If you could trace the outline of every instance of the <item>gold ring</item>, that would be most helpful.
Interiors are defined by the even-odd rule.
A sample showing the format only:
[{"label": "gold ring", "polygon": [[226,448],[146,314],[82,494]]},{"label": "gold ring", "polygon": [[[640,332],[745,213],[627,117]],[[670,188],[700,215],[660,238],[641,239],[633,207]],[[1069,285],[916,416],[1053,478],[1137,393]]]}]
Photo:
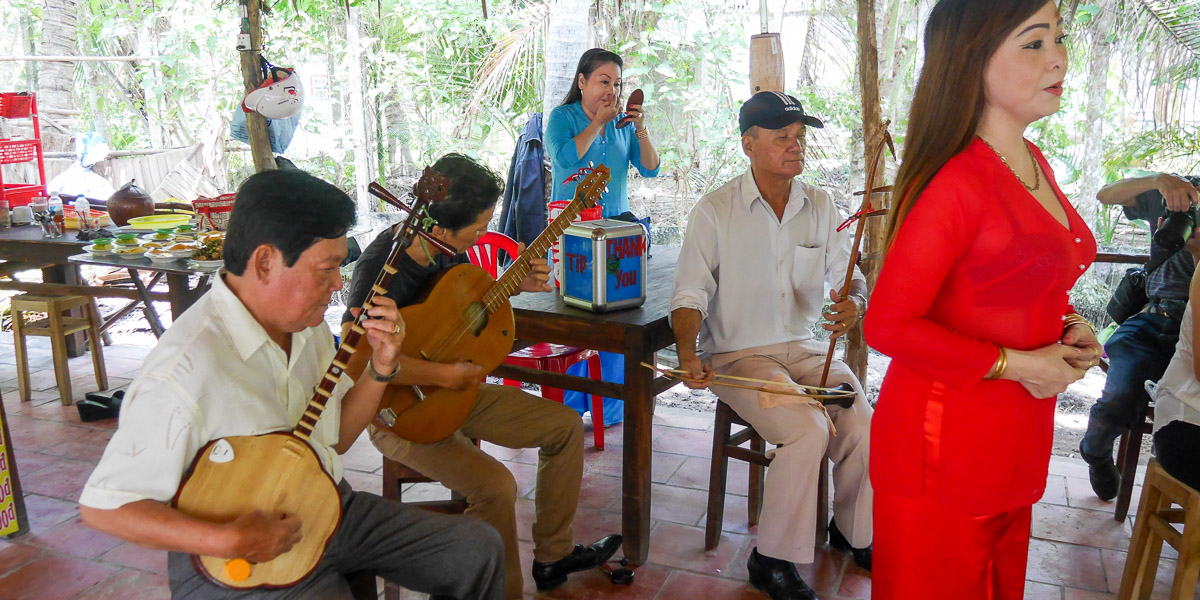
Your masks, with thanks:
[{"label": "gold ring", "polygon": [[392,332],[394,334],[399,334],[401,330],[400,324],[396,324]]}]

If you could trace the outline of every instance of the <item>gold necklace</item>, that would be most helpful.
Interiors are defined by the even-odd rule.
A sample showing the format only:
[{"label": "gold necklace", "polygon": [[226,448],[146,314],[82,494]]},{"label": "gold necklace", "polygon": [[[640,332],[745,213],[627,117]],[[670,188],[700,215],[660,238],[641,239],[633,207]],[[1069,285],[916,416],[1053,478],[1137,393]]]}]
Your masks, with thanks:
[{"label": "gold necklace", "polygon": [[1020,178],[1004,156],[1000,153],[986,140],[981,137],[979,139],[993,151],[1002,161],[1010,171],[1029,192],[1037,191],[1040,187],[1040,168],[1036,160],[1028,143],[1023,138],[1022,141],[1027,151],[1033,165],[1035,177],[1035,182],[1033,186],[1028,185]]}]

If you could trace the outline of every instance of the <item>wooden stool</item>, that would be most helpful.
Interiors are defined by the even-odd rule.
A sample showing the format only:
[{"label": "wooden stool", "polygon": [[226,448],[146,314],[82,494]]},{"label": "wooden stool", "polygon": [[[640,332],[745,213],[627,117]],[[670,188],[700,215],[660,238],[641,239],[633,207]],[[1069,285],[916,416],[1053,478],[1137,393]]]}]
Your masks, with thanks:
[{"label": "wooden stool", "polygon": [[[1163,541],[1168,543],[1179,553],[1170,600],[1191,600],[1196,597],[1197,580],[1200,575],[1200,492],[1187,486],[1168,473],[1152,458],[1148,465],[1134,528],[1120,588],[1118,600],[1145,600],[1151,596]],[[1182,523],[1182,528],[1178,530],[1171,523]],[[1171,508],[1176,504],[1183,508]]]},{"label": "wooden stool", "polygon": [[[397,501],[401,501],[401,491],[403,485],[413,483],[426,483],[434,481],[416,470],[383,456],[383,466],[382,473],[383,483],[382,496]],[[447,514],[461,514],[467,509],[466,497],[452,491],[450,500],[414,502],[408,504],[436,512]],[[384,600],[398,600],[400,596],[400,588],[396,585],[385,581],[384,590]]]},{"label": "wooden stool", "polygon": [[[748,522],[751,527],[758,524],[765,483],[764,470],[772,460],[765,455],[765,440],[726,403],[718,400],[715,419],[713,448],[710,471],[707,517],[705,532],[705,548],[709,551],[718,545],[722,529],[726,484],[729,458],[735,458],[749,463]],[[828,518],[828,459],[823,459],[820,466],[817,493],[817,524],[815,544],[824,544],[827,538]],[[731,434],[733,424],[742,425],[746,428],[736,434]],[[748,441],[750,445],[749,450],[740,446]]]},{"label": "wooden stool", "polygon": [[1153,430],[1154,414],[1153,399],[1147,407],[1144,415],[1136,425],[1121,435],[1117,447],[1116,465],[1121,475],[1119,488],[1115,503],[1114,519],[1119,522],[1124,521],[1129,511],[1143,437],[1151,434]]},{"label": "wooden stool", "polygon": [[[53,359],[58,391],[63,405],[70,405],[72,401],[71,379],[67,363],[66,336],[86,330],[92,356],[96,381],[100,390],[107,390],[108,383],[102,354],[99,329],[102,321],[95,305],[88,296],[40,296],[29,294],[22,294],[11,298],[12,319],[16,353],[19,391],[22,401],[29,401],[31,396],[28,359],[25,341],[25,336],[45,336],[51,339]],[[23,312],[34,312],[47,313],[47,318],[29,322],[24,321]],[[85,318],[66,317],[62,314],[66,311],[83,307]]]}]

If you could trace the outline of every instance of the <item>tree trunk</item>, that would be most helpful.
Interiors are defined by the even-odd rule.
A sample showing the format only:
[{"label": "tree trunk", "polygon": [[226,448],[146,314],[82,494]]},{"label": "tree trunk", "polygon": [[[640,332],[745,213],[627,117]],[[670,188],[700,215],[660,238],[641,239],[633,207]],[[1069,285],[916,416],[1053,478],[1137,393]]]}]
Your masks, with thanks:
[{"label": "tree trunk", "polygon": [[[871,169],[870,161],[875,160],[871,154],[884,133],[884,126],[881,116],[874,0],[858,0],[857,37],[859,63],[858,67],[862,102],[862,119],[865,156],[864,172],[869,173]],[[866,225],[862,231],[860,267],[867,279],[868,290],[873,289],[881,263],[883,244],[883,224],[879,218],[866,219]],[[860,381],[865,381],[868,353],[868,348],[864,340],[860,321],[847,335],[845,361]],[[864,183],[867,190],[882,186],[884,172],[882,155],[875,171],[875,179]],[[878,207],[880,197],[876,196],[872,198],[872,208]]]},{"label": "tree trunk", "polygon": [[591,47],[593,32],[589,25],[590,2],[586,0],[550,0],[548,20],[547,43],[544,51],[546,71],[543,99],[543,127],[552,109],[560,104],[570,87],[575,84],[573,78],[580,56]]},{"label": "tree trunk", "polygon": [[[78,4],[76,0],[44,0],[42,20],[41,55],[76,56]],[[40,71],[38,81],[39,109],[44,112],[53,112],[46,109],[57,109],[74,112],[77,108],[75,97],[75,64],[70,62],[45,62],[40,64]],[[44,152],[74,150],[72,136],[63,133],[52,127],[43,127],[42,134]]]},{"label": "tree trunk", "polygon": [[373,178],[368,149],[368,140],[364,94],[362,51],[360,40],[361,7],[351,6],[348,11],[345,27],[347,43],[347,58],[351,131],[355,169],[355,199],[360,211],[370,212],[371,197],[368,192],[368,187]]},{"label": "tree trunk", "polygon": [[[261,11],[261,0],[248,0],[247,8],[252,50],[239,52],[244,85],[246,94],[257,88],[263,81],[260,65],[261,42],[262,32],[260,23]],[[267,118],[256,112],[246,113],[247,119],[247,130],[256,172],[277,168],[269,141]]]},{"label": "tree trunk", "polygon": [[1113,46],[1108,36],[1115,24],[1116,6],[1111,0],[1099,2],[1100,13],[1092,28],[1092,38],[1089,50],[1089,75],[1087,81],[1087,101],[1083,147],[1081,182],[1078,195],[1075,199],[1078,212],[1085,218],[1089,225],[1093,225],[1097,216],[1098,203],[1096,195],[1103,183],[1102,159],[1104,146],[1104,116],[1106,104],[1107,81],[1109,61]]}]

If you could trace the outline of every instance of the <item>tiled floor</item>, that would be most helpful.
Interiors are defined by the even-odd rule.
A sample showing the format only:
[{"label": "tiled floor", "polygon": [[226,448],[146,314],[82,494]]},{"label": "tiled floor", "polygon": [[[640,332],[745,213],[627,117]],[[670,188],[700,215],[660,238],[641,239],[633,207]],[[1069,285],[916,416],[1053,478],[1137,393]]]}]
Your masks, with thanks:
[{"label": "tiled floor", "polygon": [[[88,529],[79,523],[76,502],[82,486],[115,427],[115,421],[81,424],[74,407],[63,407],[56,393],[48,344],[32,340],[33,401],[19,402],[11,334],[0,334],[0,388],[15,449],[32,530],[26,535],[0,543],[0,599],[166,598],[165,553],[142,549]],[[711,552],[703,552],[705,497],[712,417],[661,406],[655,417],[652,532],[649,563],[637,569],[637,580],[631,588],[615,587],[597,571],[575,574],[566,585],[540,597],[566,599],[619,598],[640,599],[748,599],[764,597],[746,583],[745,559],[755,543],[755,529],[745,526],[746,467],[732,462],[724,532],[719,546]],[[1035,508],[1025,598],[1040,600],[1097,600],[1116,597],[1133,519],[1114,523],[1111,504],[1098,501],[1091,493],[1084,464],[1076,460],[1053,458],[1045,497]],[[607,449],[596,452],[588,435],[583,496],[574,531],[582,542],[619,529],[621,425],[606,430]],[[870,598],[870,575],[847,562],[844,556],[821,548],[814,563],[801,572],[824,599]],[[532,519],[536,452],[484,446],[512,468],[523,496],[516,505],[527,572],[532,548],[528,538]],[[379,492],[379,453],[362,439],[345,456],[347,479],[358,489]],[[120,344],[104,348],[111,386],[124,386],[134,375],[149,347]],[[71,360],[75,400],[95,389],[88,356]],[[1155,598],[1166,598],[1174,565],[1172,560],[1162,561]],[[428,486],[407,492],[417,497],[445,492]],[[1167,547],[1164,556],[1175,556]]]}]

